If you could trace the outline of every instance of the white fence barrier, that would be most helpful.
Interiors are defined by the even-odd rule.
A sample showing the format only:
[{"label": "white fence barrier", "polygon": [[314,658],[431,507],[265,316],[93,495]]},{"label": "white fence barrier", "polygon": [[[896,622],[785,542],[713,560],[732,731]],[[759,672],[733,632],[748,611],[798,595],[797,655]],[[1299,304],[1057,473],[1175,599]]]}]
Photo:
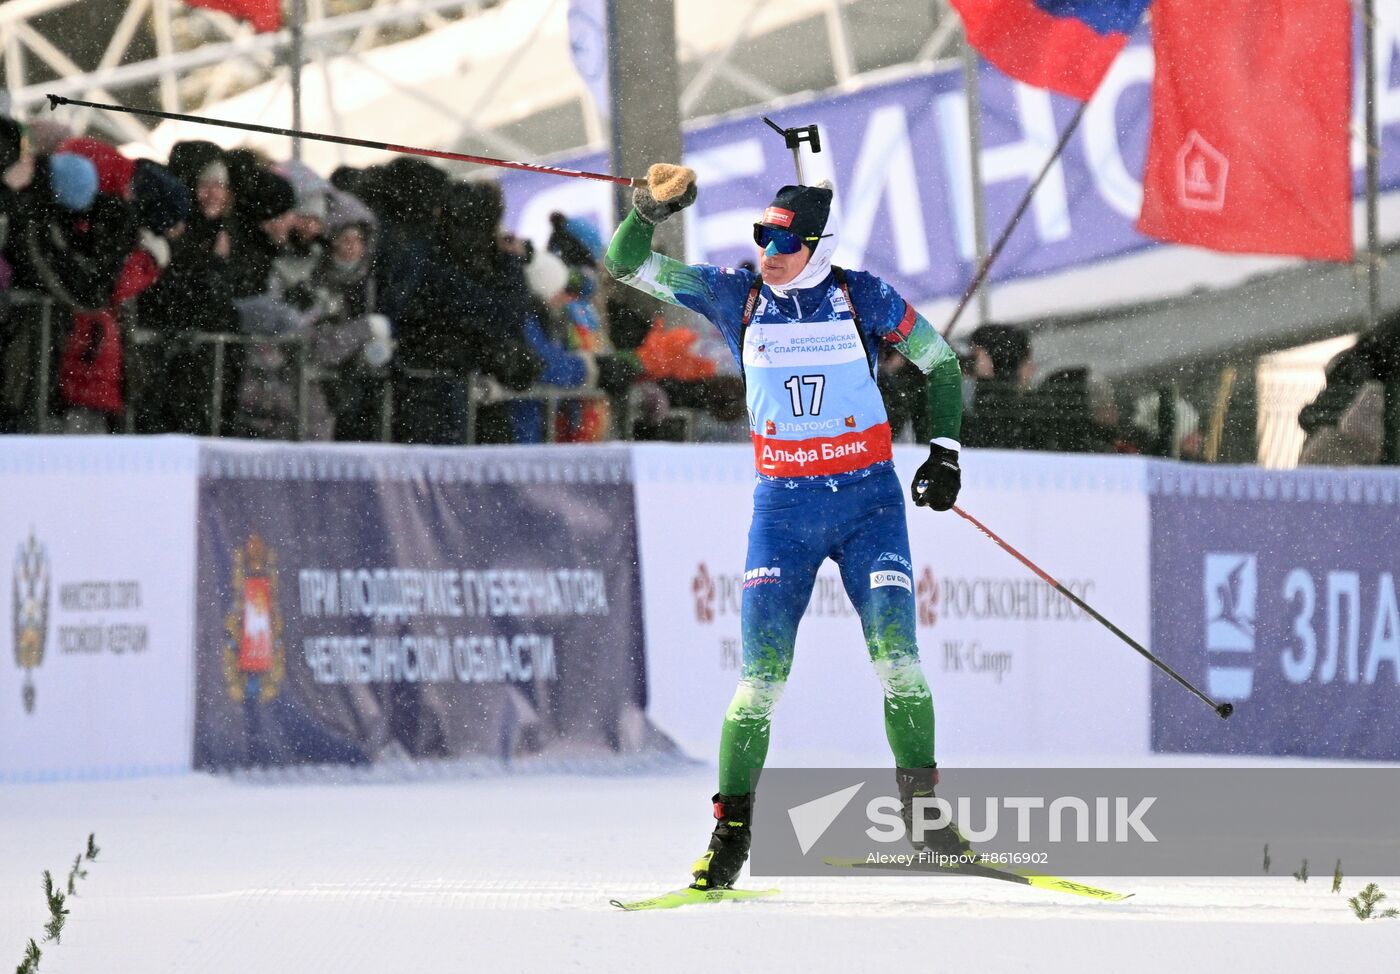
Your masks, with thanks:
[{"label": "white fence barrier", "polygon": [[198,444],[179,438],[87,437],[2,437],[0,441],[0,576],[4,582],[0,670],[0,781],[182,772],[191,766],[194,573]]}]

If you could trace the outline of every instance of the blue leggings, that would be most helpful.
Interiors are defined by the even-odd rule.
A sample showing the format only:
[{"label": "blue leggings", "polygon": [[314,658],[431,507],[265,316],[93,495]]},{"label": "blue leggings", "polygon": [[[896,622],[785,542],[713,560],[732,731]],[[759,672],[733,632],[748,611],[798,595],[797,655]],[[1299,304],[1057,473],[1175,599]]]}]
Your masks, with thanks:
[{"label": "blue leggings", "polygon": [[928,686],[920,666],[915,634],[915,603],[903,491],[892,467],[885,467],[864,478],[845,483],[762,481],[756,486],[742,601],[743,667],[740,682],[725,718],[719,762],[721,794],[748,794],[752,773],[761,768],[767,755],[771,714],[791,671],[797,627],[807,607],[819,567],[829,557],[839,566],[843,585],[860,617],[868,651],[883,689],[887,737],[899,767],[924,767],[933,764],[933,708]]}]

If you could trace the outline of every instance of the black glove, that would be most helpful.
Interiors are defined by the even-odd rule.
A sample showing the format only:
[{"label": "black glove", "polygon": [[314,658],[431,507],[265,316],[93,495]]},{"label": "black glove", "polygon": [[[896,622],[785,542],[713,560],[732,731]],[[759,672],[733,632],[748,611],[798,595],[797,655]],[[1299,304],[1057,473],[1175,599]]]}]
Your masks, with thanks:
[{"label": "black glove", "polygon": [[685,188],[679,194],[664,200],[656,200],[648,186],[638,186],[633,192],[633,207],[643,220],[653,225],[659,224],[673,214],[690,205],[697,199],[698,187],[691,172],[671,166],[678,175],[672,176],[672,180],[685,180]]},{"label": "black glove", "polygon": [[911,485],[911,497],[916,506],[927,506],[936,511],[947,511],[955,504],[961,485],[961,478],[957,451],[935,444],[930,444],[930,457],[919,468]]}]

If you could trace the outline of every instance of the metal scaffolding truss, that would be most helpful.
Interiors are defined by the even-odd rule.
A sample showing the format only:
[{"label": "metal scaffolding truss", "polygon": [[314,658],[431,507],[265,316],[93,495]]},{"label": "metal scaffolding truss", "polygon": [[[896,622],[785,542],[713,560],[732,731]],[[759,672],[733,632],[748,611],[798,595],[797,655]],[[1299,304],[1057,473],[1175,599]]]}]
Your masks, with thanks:
[{"label": "metal scaffolding truss", "polygon": [[[30,118],[45,108],[45,94],[121,104],[156,101],[163,111],[197,113],[238,92],[267,82],[287,85],[292,31],[256,34],[251,27],[224,14],[188,7],[178,0],[130,0],[107,41],[97,66],[85,71],[64,48],[64,40],[39,26],[45,16],[85,0],[11,0],[0,5],[0,58],[13,114]],[[792,20],[819,15],[825,22],[827,53],[839,86],[859,83],[849,21],[863,0],[814,0],[784,5],[742,0],[724,28],[702,37],[687,36],[678,41],[677,56],[697,68],[682,94],[682,117],[691,117],[715,82],[721,79],[759,103],[792,95],[757,76],[735,56],[743,43],[761,35],[781,36],[783,22],[776,9]],[[303,0],[305,68],[326,71],[328,62],[341,58],[372,71],[364,54],[378,45],[415,36],[512,0]],[[77,112],[68,121],[82,132],[91,129],[118,142],[147,142],[151,130],[136,116],[113,113]],[[432,109],[464,133],[512,154],[558,150],[559,146],[526,146],[498,131],[483,130],[472,122],[470,106],[434,103]],[[917,57],[922,62],[946,57],[961,35],[947,0],[931,0],[936,27]],[[603,142],[603,126],[587,89],[580,83],[574,93],[589,142]],[[509,64],[474,101],[477,105],[492,98],[511,73]],[[133,53],[137,38],[154,41],[155,56],[147,58]],[[404,97],[425,105],[432,93],[402,85]],[[525,57],[529,42],[519,46],[515,58]]]},{"label": "metal scaffolding truss", "polygon": [[[195,112],[235,91],[285,75],[291,30],[257,34],[249,26],[225,14],[188,7],[177,0],[131,0],[111,34],[97,67],[84,71],[65,50],[62,38],[46,34],[37,22],[45,15],[85,0],[14,0],[0,5],[0,58],[13,112],[19,116],[32,115],[45,106],[45,94],[127,104],[134,93],[156,87],[162,111]],[[397,40],[445,25],[450,20],[495,4],[493,0],[325,0],[304,0],[304,38],[309,61],[315,64],[330,56],[360,52],[379,44],[386,30],[393,29]],[[133,115],[84,113],[72,119],[79,129],[91,127],[121,141],[143,141],[150,132]],[[132,57],[133,43],[144,29],[155,41],[155,58]],[[36,73],[50,80],[35,80]]]},{"label": "metal scaffolding truss", "polygon": [[[683,90],[681,100],[682,117],[689,117],[716,80],[722,78],[750,94],[759,102],[773,101],[792,94],[764,81],[747,69],[736,55],[742,43],[752,39],[761,13],[771,13],[774,4],[752,0],[746,12],[736,20],[734,29],[722,45],[706,51],[682,38],[678,42],[678,57],[699,64],[699,69]],[[821,0],[816,6],[825,25],[827,50],[838,87],[847,87],[862,81],[852,42],[850,21],[852,9],[862,7],[861,0]],[[935,27],[914,60],[915,64],[929,64],[955,55],[961,36],[961,21],[949,0],[930,0],[928,6],[936,12]]]}]

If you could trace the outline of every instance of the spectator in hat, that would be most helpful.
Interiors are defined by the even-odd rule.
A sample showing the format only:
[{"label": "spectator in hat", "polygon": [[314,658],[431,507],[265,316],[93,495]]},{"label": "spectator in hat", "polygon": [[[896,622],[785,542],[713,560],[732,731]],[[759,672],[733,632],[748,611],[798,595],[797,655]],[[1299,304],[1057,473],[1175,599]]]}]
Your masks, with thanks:
[{"label": "spectator in hat", "polygon": [[90,136],[68,138],[59,144],[57,152],[82,156],[92,162],[97,172],[97,192],[129,200],[131,182],[134,175],[136,163],[111,144]]},{"label": "spectator in hat", "polygon": [[1044,449],[1043,421],[1033,397],[1028,392],[1034,368],[1029,337],[1025,330],[1015,326],[989,323],[978,327],[969,338],[973,356],[976,381],[970,412],[964,427],[963,443],[971,446],[1006,449]]}]

